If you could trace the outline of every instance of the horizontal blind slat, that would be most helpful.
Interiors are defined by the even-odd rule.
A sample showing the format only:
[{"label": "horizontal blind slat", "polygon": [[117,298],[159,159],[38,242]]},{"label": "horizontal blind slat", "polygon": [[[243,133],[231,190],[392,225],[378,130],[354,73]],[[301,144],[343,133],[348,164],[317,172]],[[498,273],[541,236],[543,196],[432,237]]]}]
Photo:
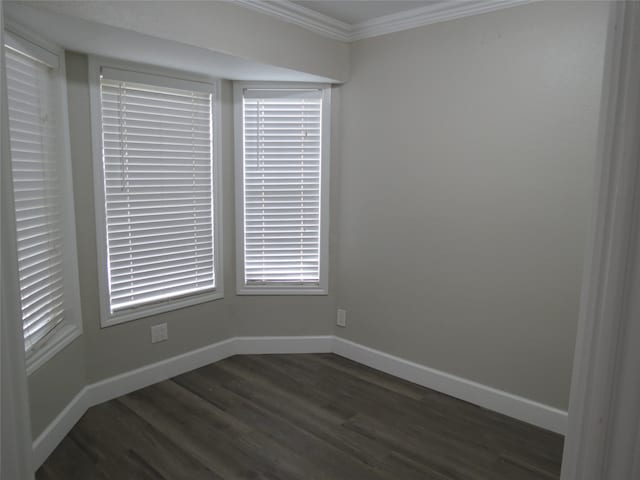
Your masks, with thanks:
[{"label": "horizontal blind slat", "polygon": [[213,274],[205,275],[203,274],[201,278],[196,278],[195,271],[184,275],[177,274],[174,276],[167,276],[158,280],[149,282],[136,282],[135,288],[121,287],[112,290],[112,296],[114,300],[125,299],[133,300],[140,297],[156,295],[161,291],[171,289],[173,292],[178,287],[185,289],[190,289],[195,288],[201,285],[205,285],[212,289],[213,278]]},{"label": "horizontal blind slat", "polygon": [[113,235],[109,247],[109,252],[118,247],[127,248],[134,250],[136,246],[148,246],[154,244],[160,244],[173,241],[190,241],[192,244],[199,239],[206,241],[211,241],[212,233],[210,228],[204,228],[191,232],[169,232],[157,231],[154,233],[147,233],[145,234],[138,232],[134,235],[128,234],[121,234],[118,236]]},{"label": "horizontal blind slat", "polygon": [[174,255],[179,256],[191,256],[202,249],[206,251],[210,250],[210,243],[209,236],[204,236],[196,241],[195,247],[192,238],[173,240],[163,240],[143,242],[138,245],[134,245],[126,243],[121,246],[112,246],[109,250],[112,265],[116,268],[118,264],[131,261],[130,255],[130,251],[134,250],[136,254],[135,260],[139,262],[143,262],[149,259],[170,257]]},{"label": "horizontal blind slat", "polygon": [[157,288],[150,292],[146,292],[143,294],[138,294],[135,299],[127,299],[126,295],[116,298],[118,306],[114,307],[114,311],[121,311],[137,307],[141,305],[146,304],[165,301],[169,298],[179,298],[202,293],[213,290],[212,286],[191,286],[178,283],[177,285],[169,284],[161,288]]},{"label": "horizontal blind slat", "polygon": [[164,267],[169,266],[178,267],[192,264],[196,266],[201,263],[206,263],[211,261],[212,257],[212,252],[210,248],[205,247],[198,250],[180,250],[170,251],[166,254],[150,254],[145,256],[140,255],[133,258],[123,255],[118,256],[113,260],[111,273],[114,275],[120,275],[127,271],[130,273],[144,270]]}]

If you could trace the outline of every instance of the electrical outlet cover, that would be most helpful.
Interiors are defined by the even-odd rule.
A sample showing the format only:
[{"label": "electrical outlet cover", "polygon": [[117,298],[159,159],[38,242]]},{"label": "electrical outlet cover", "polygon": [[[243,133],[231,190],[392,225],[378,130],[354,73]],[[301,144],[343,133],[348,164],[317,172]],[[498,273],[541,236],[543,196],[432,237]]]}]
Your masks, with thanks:
[{"label": "electrical outlet cover", "polygon": [[154,343],[165,341],[168,339],[168,334],[167,323],[156,325],[151,326],[151,342]]},{"label": "electrical outlet cover", "polygon": [[337,312],[337,319],[336,324],[341,327],[346,327],[346,310],[342,309],[338,309]]}]

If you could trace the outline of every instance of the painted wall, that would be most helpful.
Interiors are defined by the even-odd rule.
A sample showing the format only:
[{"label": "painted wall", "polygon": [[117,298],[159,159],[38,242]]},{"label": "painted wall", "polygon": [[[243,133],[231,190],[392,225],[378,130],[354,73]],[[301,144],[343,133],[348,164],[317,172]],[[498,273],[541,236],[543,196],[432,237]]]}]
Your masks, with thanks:
[{"label": "painted wall", "polygon": [[[63,410],[66,406],[85,385],[86,377],[85,335],[81,335],[50,360],[30,375],[28,381],[32,431],[34,439],[42,432],[56,415]],[[86,91],[86,87],[82,83],[82,78],[86,79],[86,68],[76,62],[68,61],[66,65],[69,115],[70,123],[82,114],[83,106],[81,102],[70,101],[81,97]],[[70,128],[70,152],[73,160],[84,153],[78,147],[82,145],[82,141],[87,132],[83,125],[79,124],[74,128]],[[81,239],[85,237],[86,233],[82,227],[77,223],[76,238],[80,262],[86,256]],[[82,188],[85,182],[78,182],[77,174],[73,179],[74,193]],[[81,308],[86,306],[86,288],[81,288]],[[81,213],[79,202],[75,199],[75,215]],[[81,286],[87,278],[79,270]],[[80,264],[79,269],[84,265]]]},{"label": "painted wall", "polygon": [[343,86],[343,132],[338,229],[339,307],[347,309],[348,328],[335,330],[340,336],[443,371],[563,409],[567,407],[577,318],[583,251],[589,214],[607,17],[607,4],[588,2],[542,2],[360,41],[352,45],[351,80]]},{"label": "painted wall", "polygon": [[[564,2],[535,4],[360,41],[353,45],[353,80],[333,91],[330,293],[328,297],[251,297],[235,295],[234,256],[232,82],[222,81],[225,299],[103,329],[99,325],[87,56],[67,53],[73,173],[84,335],[29,379],[36,436],[65,406],[84,383],[92,383],[236,335],[307,335],[332,333],[337,302],[348,311],[348,327],[335,333],[368,346],[560,408],[566,408],[595,145],[606,16],[605,4]],[[169,342],[150,344],[149,325],[168,321]]]},{"label": "painted wall", "polygon": [[85,386],[85,354],[83,337],[81,336],[74,341],[28,377],[28,385],[32,435],[34,440],[49,424]]},{"label": "painted wall", "polygon": [[[72,136],[74,192],[76,204],[76,224],[79,232],[78,241],[79,269],[86,349],[87,383],[91,383],[128,370],[219,341],[229,336],[229,304],[224,300],[207,303],[102,329],[100,329],[96,233],[94,209],[93,174],[87,56],[67,52],[70,116],[70,128],[76,135]],[[169,341],[151,345],[150,340],[150,324],[168,322]],[[227,254],[224,259],[225,272],[233,265]],[[222,154],[225,161],[230,155],[229,147],[225,147]],[[223,220],[225,224],[233,218],[225,210]],[[228,168],[223,168],[226,184],[230,173]],[[232,199],[225,193],[225,205]],[[232,288],[226,277],[225,289]],[[228,235],[224,239],[224,244],[229,244]],[[225,136],[222,145],[229,145]],[[225,228],[223,233],[228,234],[230,230]],[[72,95],[71,84],[74,88]]]},{"label": "painted wall", "polygon": [[[327,334],[332,330],[328,314],[335,306],[334,296],[326,296],[307,298],[291,296],[271,297],[235,296],[235,242],[233,160],[233,105],[231,81],[223,81],[221,91],[222,119],[223,231],[223,263],[226,298],[102,329],[99,325],[94,205],[94,194],[92,185],[93,171],[89,125],[90,115],[87,79],[87,56],[69,53],[68,62],[75,70],[84,72],[84,77],[75,79],[81,86],[82,92],[70,98],[70,103],[76,103],[78,115],[71,119],[71,129],[82,134],[77,136],[78,153],[73,160],[78,229],[84,232],[79,240],[79,256],[87,360],[87,382],[91,383],[108,377],[237,335],[291,335],[305,333]],[[149,325],[168,321],[169,341],[151,345]]]},{"label": "painted wall", "polygon": [[349,45],[317,34],[303,28],[225,1],[155,1],[152,6],[148,1],[130,0],[126,2],[118,1],[49,1],[18,2],[52,12],[134,31],[255,61],[321,76],[341,82],[347,80],[349,65]]},{"label": "painted wall", "polygon": [[[231,81],[223,81],[221,91],[222,119],[223,229],[223,253],[225,298],[105,328],[100,328],[96,237],[94,207],[93,173],[87,55],[67,51],[66,56],[73,179],[84,334],[71,345],[30,377],[31,407],[34,438],[47,426],[83,386],[183,353],[238,335],[331,335],[333,314],[335,310],[335,277],[330,281],[330,295],[313,297],[285,296],[272,297],[235,296],[235,234],[233,162],[233,102]],[[169,341],[156,344],[150,343],[150,325],[168,322]],[[336,117],[334,128],[340,123]],[[77,372],[82,367],[80,379]]]}]

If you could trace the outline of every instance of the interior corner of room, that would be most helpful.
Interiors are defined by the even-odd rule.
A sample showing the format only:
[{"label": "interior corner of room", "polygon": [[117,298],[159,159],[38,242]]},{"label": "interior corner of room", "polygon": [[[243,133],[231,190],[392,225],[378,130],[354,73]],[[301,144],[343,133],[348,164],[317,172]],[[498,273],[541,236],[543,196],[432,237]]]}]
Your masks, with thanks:
[{"label": "interior corner of room", "polygon": [[[605,123],[633,122],[632,114],[613,122],[622,107],[607,102],[634,70],[614,78],[611,70],[622,71],[632,33],[619,38],[611,31],[639,20],[636,6],[586,1],[452,2],[416,2],[413,20],[375,2],[162,1],[150,2],[63,1],[2,1],[4,51],[2,140],[2,416],[13,404],[15,436],[26,423],[28,430],[16,444],[35,472],[90,408],[205,366],[244,355],[333,354],[337,357],[305,357],[291,369],[352,368],[366,379],[375,378],[356,363],[390,375],[373,379],[378,386],[394,377],[562,436],[569,433],[571,462],[586,461],[573,436],[580,416],[596,411],[575,398],[588,381],[597,310],[610,301],[625,302],[595,280],[618,258],[619,291],[631,288],[634,270],[622,273],[630,257],[610,257],[617,245],[630,256],[633,225],[609,231],[631,215],[634,186],[629,183],[622,216],[602,195],[636,171],[606,168],[605,148],[615,142]],[[32,175],[29,145],[46,120],[30,131],[30,89],[49,81],[56,94],[46,112],[61,112],[54,132],[57,153],[69,161],[56,166],[60,203],[39,204],[30,191],[55,188]],[[562,480],[627,480],[627,476],[591,476],[565,465]],[[45,324],[41,312],[53,310],[58,288],[65,291],[58,323]],[[638,332],[617,322],[612,334],[631,341]],[[37,263],[46,254],[47,269],[60,277],[38,277]],[[366,8],[381,10],[379,19],[358,19]],[[38,222],[42,209],[57,222],[55,228]],[[257,360],[272,373],[286,363]],[[6,480],[26,480],[32,472],[11,474]],[[248,357],[230,368],[248,368],[255,357]],[[559,459],[552,474],[532,478],[559,478]],[[54,250],[41,250],[44,235]],[[30,318],[13,326],[8,318]]]}]

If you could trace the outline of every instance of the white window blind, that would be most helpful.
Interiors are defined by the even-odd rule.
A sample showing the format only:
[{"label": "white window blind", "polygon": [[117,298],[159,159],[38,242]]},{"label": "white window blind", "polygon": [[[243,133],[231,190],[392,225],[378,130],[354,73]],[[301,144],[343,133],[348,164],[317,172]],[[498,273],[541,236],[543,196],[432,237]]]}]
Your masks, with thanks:
[{"label": "white window blind", "polygon": [[188,89],[168,88],[161,80],[156,84],[139,83],[125,80],[122,73],[110,77],[103,68],[100,86],[102,149],[108,273],[109,306],[112,313],[213,290],[216,286],[214,262],[214,175],[212,141],[212,93]]},{"label": "white window blind", "polygon": [[61,194],[59,174],[60,148],[57,140],[59,136],[54,120],[54,105],[56,93],[52,85],[52,69],[39,61],[12,48],[5,47],[10,137],[10,145],[14,192],[20,293],[25,346],[27,354],[62,324],[65,316],[61,204]]},{"label": "white window blind", "polygon": [[322,91],[318,89],[244,89],[243,90],[242,118],[243,122],[243,169],[244,286],[272,285],[316,286],[320,284],[321,268],[322,114]]}]

